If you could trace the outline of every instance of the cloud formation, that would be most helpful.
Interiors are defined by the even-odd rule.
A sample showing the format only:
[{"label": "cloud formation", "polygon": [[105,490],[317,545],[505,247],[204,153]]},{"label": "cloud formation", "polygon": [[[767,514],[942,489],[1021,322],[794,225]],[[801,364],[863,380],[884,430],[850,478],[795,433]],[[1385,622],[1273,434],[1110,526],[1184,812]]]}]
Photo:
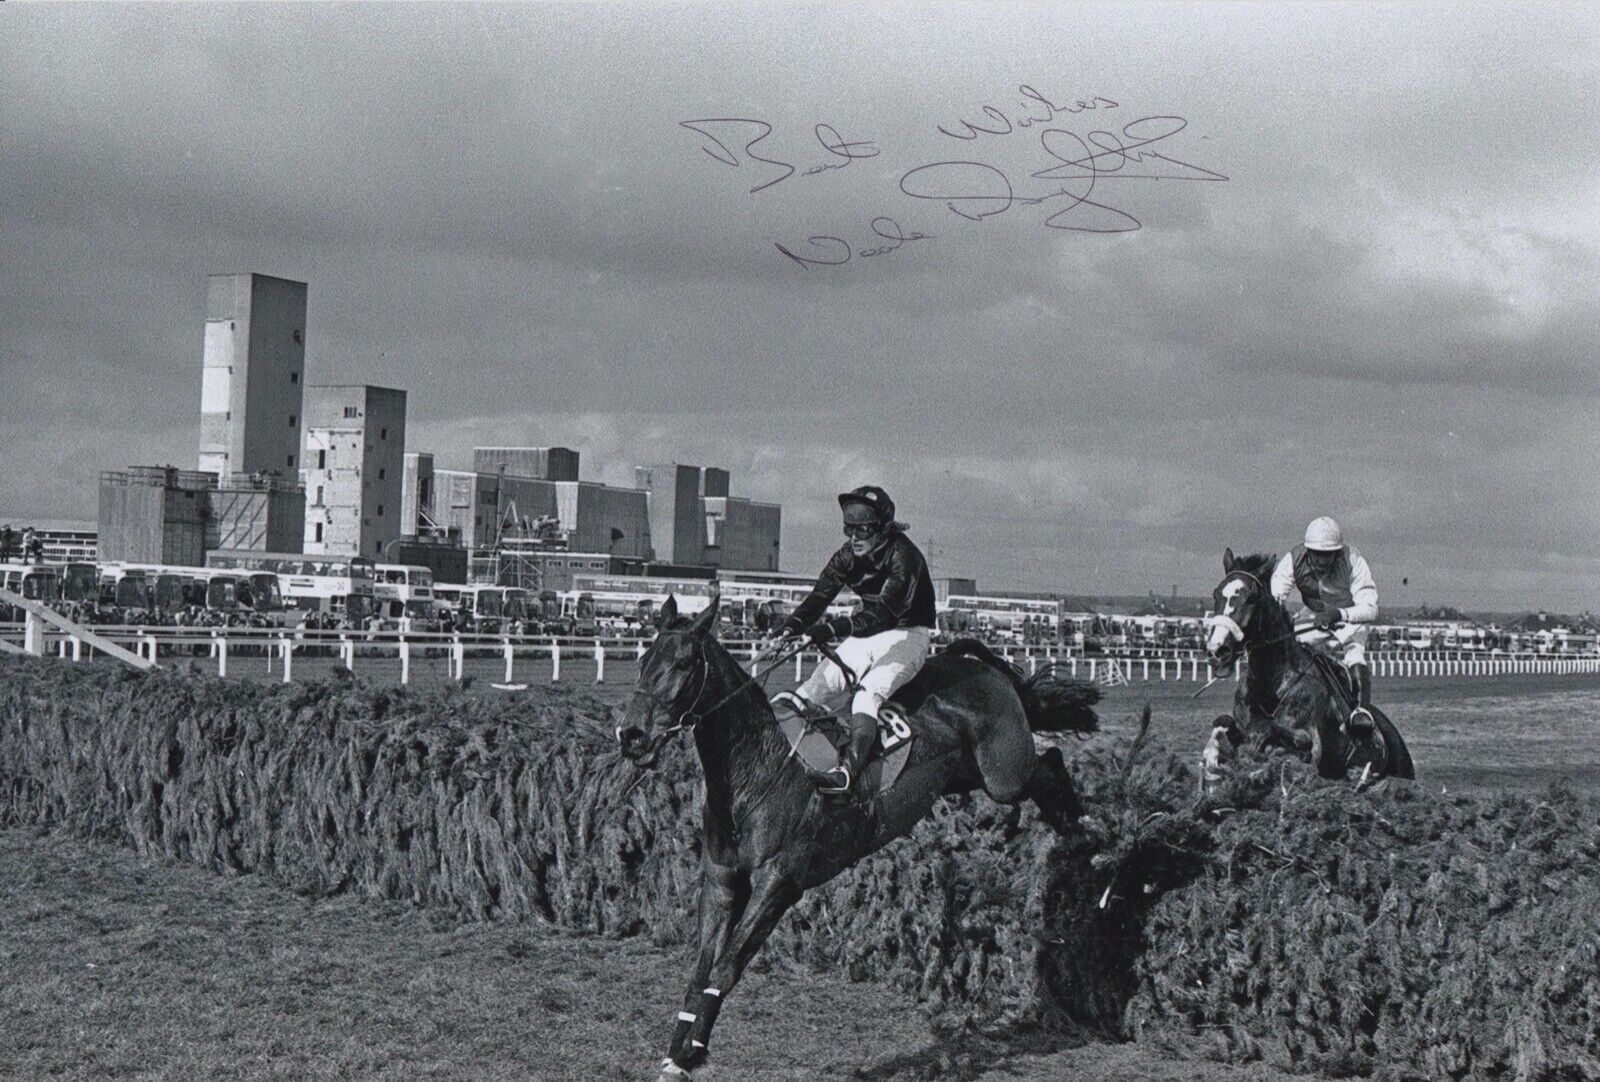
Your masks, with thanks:
[{"label": "cloud formation", "polygon": [[[785,503],[785,562],[806,571],[835,543],[832,492],[874,479],[891,489],[940,569],[1001,586],[1070,591],[1209,590],[1221,549],[1283,549],[1315,513],[1337,514],[1373,562],[1387,600],[1490,607],[1600,607],[1599,473],[1600,205],[1591,135],[1600,78],[1600,17],[1584,6],[1529,6],[1507,21],[1494,8],[1248,5],[763,7],[443,5],[8,8],[0,24],[0,255],[0,518],[92,516],[95,472],[140,461],[194,462],[204,275],[253,269],[309,281],[308,381],[375,382],[409,390],[413,447],[464,465],[473,444],[524,441],[579,446],[589,475],[627,484],[633,463],[674,459],[728,465],[737,492]],[[1032,129],[955,141],[937,130],[1025,116],[1024,84],[1059,103],[1103,95],[1122,111],[1052,121],[1080,136],[1150,114],[1186,117],[1170,153],[1228,177],[1225,182],[1099,179],[1094,197],[1140,218],[1140,231],[1105,236],[1043,229],[1050,203],[971,220],[998,203],[910,199],[899,179],[918,163],[981,159],[1039,193],[1028,173],[1051,163]],[[800,268],[773,247],[828,233],[867,247],[876,215],[933,237],[840,268]],[[766,157],[797,163],[797,176],[751,195],[773,173],[721,127],[740,165],[721,163],[682,121],[710,117],[764,118]],[[821,122],[880,151],[836,170],[814,127]]]}]

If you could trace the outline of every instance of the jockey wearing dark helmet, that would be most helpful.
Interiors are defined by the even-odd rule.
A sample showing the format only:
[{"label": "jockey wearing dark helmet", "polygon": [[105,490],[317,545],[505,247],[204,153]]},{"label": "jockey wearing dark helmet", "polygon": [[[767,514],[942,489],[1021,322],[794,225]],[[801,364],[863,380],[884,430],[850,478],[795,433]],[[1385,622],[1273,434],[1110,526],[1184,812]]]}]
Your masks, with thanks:
[{"label": "jockey wearing dark helmet", "polygon": [[[884,489],[869,484],[838,495],[847,541],[829,560],[813,589],[781,628],[783,638],[805,637],[822,644],[837,642],[837,655],[858,675],[859,685],[852,702],[851,739],[842,765],[812,777],[822,791],[836,794],[853,790],[876,740],[879,710],[892,693],[915,676],[929,656],[936,616],[932,583],[925,558],[895,519],[895,504]],[[822,704],[846,689],[845,678],[833,661],[823,660],[795,693],[812,704]],[[861,609],[850,615],[826,616],[826,609],[846,586],[861,598]]]},{"label": "jockey wearing dark helmet", "polygon": [[1272,575],[1270,589],[1276,599],[1287,604],[1297,589],[1311,617],[1312,630],[1329,635],[1356,684],[1357,702],[1348,723],[1353,735],[1366,736],[1372,729],[1370,669],[1363,650],[1372,624],[1378,617],[1378,594],[1368,563],[1354,547],[1345,544],[1340,524],[1325,515],[1308,524],[1303,543],[1282,557]]}]

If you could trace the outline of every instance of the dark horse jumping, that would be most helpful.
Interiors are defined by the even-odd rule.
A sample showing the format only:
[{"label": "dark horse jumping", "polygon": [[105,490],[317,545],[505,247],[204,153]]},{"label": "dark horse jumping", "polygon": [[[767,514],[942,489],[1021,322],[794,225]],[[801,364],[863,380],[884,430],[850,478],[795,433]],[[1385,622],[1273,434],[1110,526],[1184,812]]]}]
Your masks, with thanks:
[{"label": "dark horse jumping", "polygon": [[1093,731],[1096,688],[1043,673],[1027,679],[979,643],[968,641],[932,658],[893,700],[905,708],[915,735],[909,758],[892,788],[863,801],[822,797],[792,752],[762,688],[712,634],[717,615],[716,602],[692,620],[678,617],[674,598],[661,611],[661,630],[641,661],[639,681],[616,735],[623,755],[644,768],[653,765],[664,743],[679,731],[691,732],[705,777],[698,957],[661,1072],[661,1080],[680,1080],[705,1059],[713,1026],[726,997],[779,920],[802,895],[911,829],[943,795],[982,790],[1007,805],[1031,798],[1057,832],[1074,831],[1081,809],[1059,748],[1036,754],[1032,731]]},{"label": "dark horse jumping", "polygon": [[1372,780],[1382,777],[1415,778],[1414,764],[1396,726],[1379,708],[1371,708],[1375,724],[1370,741],[1351,741],[1344,726],[1354,701],[1342,664],[1325,651],[1302,643],[1294,622],[1266,586],[1276,561],[1272,554],[1235,558],[1230,548],[1224,552],[1224,577],[1214,592],[1214,613],[1208,646],[1215,674],[1227,673],[1243,653],[1247,660],[1244,678],[1237,690],[1232,714],[1217,717],[1202,760],[1203,785],[1209,790],[1220,778],[1222,764],[1247,735],[1254,735],[1260,747],[1278,746],[1302,752],[1308,738],[1311,760],[1324,778],[1344,778],[1353,766]]}]

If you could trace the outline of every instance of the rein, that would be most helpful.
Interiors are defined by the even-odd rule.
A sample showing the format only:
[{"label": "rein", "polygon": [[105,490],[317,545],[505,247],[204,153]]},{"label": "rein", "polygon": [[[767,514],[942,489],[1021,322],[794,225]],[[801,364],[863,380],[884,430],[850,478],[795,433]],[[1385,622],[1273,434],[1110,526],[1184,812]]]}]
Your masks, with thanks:
[{"label": "rein", "polygon": [[[1248,641],[1246,631],[1231,617],[1219,614],[1205,618],[1205,623],[1209,626],[1223,626],[1235,634],[1241,646],[1247,653],[1251,647],[1271,647],[1297,638],[1303,631],[1292,625],[1286,634],[1252,643]],[[1254,573],[1240,569],[1236,569],[1229,572],[1224,581],[1235,576],[1254,582],[1264,596],[1270,597],[1269,587]],[[1225,677],[1215,675],[1190,697],[1197,698],[1217,682],[1221,681]]]},{"label": "rein", "polygon": [[[741,672],[744,679],[734,690],[704,709],[698,709],[709,683],[709,658],[703,643],[699,648],[700,686],[692,703],[679,715],[676,723],[656,734],[651,746],[651,753],[655,754],[668,740],[684,731],[693,731],[700,721],[752,687],[764,689],[766,677],[805,648],[806,643],[802,640],[798,645],[779,656],[758,674]],[[650,696],[652,703],[659,702]]]}]

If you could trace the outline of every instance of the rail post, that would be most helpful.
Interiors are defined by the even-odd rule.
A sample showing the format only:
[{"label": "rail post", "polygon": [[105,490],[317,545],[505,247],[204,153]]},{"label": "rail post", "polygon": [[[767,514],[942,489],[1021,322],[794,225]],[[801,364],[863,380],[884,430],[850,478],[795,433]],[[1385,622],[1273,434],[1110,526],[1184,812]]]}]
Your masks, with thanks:
[{"label": "rail post", "polygon": [[641,660],[646,652],[646,649],[643,642],[641,641],[636,644],[636,660]]},{"label": "rail post", "polygon": [[802,682],[803,677],[803,652],[797,653],[795,659],[795,678],[796,683]]},{"label": "rail post", "polygon": [[595,644],[595,649],[596,673],[595,684],[601,684],[604,680],[605,652],[603,644],[597,640]]},{"label": "rail post", "polygon": [[504,672],[504,683],[509,684],[513,682],[514,658],[514,650],[509,637],[505,642],[503,647],[505,667]]},{"label": "rail post", "polygon": [[218,668],[218,676],[224,679],[227,675],[228,643],[226,638],[218,636],[214,638]]},{"label": "rail post", "polygon": [[31,611],[26,611],[24,617],[24,648],[27,653],[43,657],[44,647],[43,620]]},{"label": "rail post", "polygon": [[1076,679],[1078,667],[1078,658],[1074,655],[1070,660],[1070,671],[1072,678]]},{"label": "rail post", "polygon": [[452,672],[452,678],[457,681],[463,680],[464,671],[464,647],[458,632],[453,638],[450,655]]},{"label": "rail post", "polygon": [[349,670],[354,671],[354,642],[346,635],[341,635],[341,657]]},{"label": "rail post", "polygon": [[1235,683],[1240,681],[1242,673],[1242,659],[1236,661],[1233,676]]},{"label": "rail post", "polygon": [[1088,660],[1088,677],[1091,683],[1096,681],[1097,660],[1092,658]]},{"label": "rail post", "polygon": [[560,678],[561,658],[561,647],[558,640],[552,640],[551,652],[552,654],[552,683],[558,682]]},{"label": "rail post", "polygon": [[401,670],[400,681],[402,685],[408,685],[410,673],[410,644],[408,639],[402,634],[399,640],[398,649]]},{"label": "rail post", "polygon": [[280,640],[283,658],[283,682],[287,683],[292,681],[292,655],[293,645],[292,640],[285,636]]},{"label": "rail post", "polygon": [[1142,659],[1142,678],[1144,682],[1149,682],[1150,676],[1150,663],[1148,657]]},{"label": "rail post", "polygon": [[72,661],[77,662],[82,661],[82,650],[83,642],[81,638],[74,636],[72,638]]}]

